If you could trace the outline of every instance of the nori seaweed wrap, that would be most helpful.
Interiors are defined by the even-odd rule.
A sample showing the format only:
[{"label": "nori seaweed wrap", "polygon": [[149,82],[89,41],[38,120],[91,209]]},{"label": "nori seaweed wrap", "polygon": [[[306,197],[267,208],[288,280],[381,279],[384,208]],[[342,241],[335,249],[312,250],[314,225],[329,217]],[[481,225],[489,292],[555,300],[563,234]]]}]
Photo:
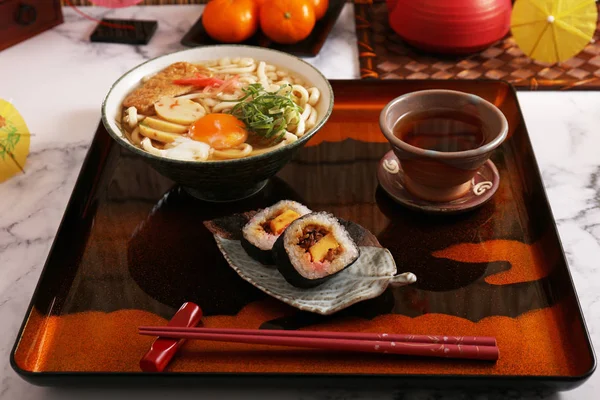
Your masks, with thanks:
[{"label": "nori seaweed wrap", "polygon": [[308,288],[317,286],[354,263],[359,257],[359,249],[349,234],[336,217],[323,211],[306,215],[293,221],[278,239],[273,247],[273,255],[279,271],[288,282],[297,287]]}]

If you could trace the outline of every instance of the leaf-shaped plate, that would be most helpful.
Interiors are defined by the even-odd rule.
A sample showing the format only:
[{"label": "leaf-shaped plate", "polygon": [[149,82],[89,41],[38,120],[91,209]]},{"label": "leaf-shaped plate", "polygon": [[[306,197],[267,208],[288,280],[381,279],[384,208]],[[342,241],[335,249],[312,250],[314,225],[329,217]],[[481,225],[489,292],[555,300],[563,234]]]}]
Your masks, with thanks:
[{"label": "leaf-shaped plate", "polygon": [[286,281],[274,265],[265,265],[251,258],[243,248],[240,241],[242,227],[252,214],[237,215],[204,223],[213,233],[218,247],[231,267],[245,280],[264,292],[287,304],[302,310],[324,315],[329,315],[362,301],[376,297],[383,293],[389,285],[401,286],[416,282],[416,276],[409,272],[398,275],[395,262],[390,252],[382,247],[371,233],[359,225],[351,222],[341,221],[360,248],[361,254],[356,262],[317,287],[306,289],[294,287]]}]

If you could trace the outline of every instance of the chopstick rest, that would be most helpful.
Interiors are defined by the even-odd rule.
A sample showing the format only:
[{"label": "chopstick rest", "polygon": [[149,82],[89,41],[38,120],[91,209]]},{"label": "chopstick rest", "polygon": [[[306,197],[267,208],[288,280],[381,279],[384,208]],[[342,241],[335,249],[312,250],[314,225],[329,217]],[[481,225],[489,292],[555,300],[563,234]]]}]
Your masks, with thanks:
[{"label": "chopstick rest", "polygon": [[[159,337],[153,343],[150,349],[143,357],[140,362],[140,368],[145,372],[162,372],[171,360],[185,340],[183,339]],[[195,327],[200,321],[202,317],[202,309],[197,305],[190,302],[185,302],[166,326],[171,327]]]}]

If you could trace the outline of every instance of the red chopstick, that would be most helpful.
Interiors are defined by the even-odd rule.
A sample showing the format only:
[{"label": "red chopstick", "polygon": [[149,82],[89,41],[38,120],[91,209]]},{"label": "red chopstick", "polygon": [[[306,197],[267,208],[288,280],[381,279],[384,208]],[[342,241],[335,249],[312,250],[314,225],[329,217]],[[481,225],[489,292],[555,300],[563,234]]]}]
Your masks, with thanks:
[{"label": "red chopstick", "polygon": [[[458,336],[428,335],[392,334],[384,333],[369,333],[347,332],[311,331],[273,330],[267,329],[263,330],[247,329],[205,328],[196,328],[192,332],[222,334],[239,334],[269,336],[302,337],[307,338],[320,338],[381,341],[408,342],[419,343],[442,344],[491,346],[497,346],[496,338],[492,337]],[[190,330],[184,327],[142,326],[138,329],[146,331],[163,330],[176,332],[190,332]]]},{"label": "red chopstick", "polygon": [[[139,327],[139,333],[144,335],[184,339],[190,339],[270,345],[312,348],[330,350],[398,354],[416,356],[452,358],[496,361],[499,356],[499,350],[493,338],[485,338],[484,342],[494,341],[494,345],[452,344],[441,342],[423,342],[390,340],[390,335],[376,334],[330,332],[282,331],[286,333],[268,330],[244,330],[196,328],[148,327]],[[368,338],[359,338],[355,335],[369,335]],[[426,336],[419,336],[423,341]],[[377,339],[373,335],[381,335]]]}]

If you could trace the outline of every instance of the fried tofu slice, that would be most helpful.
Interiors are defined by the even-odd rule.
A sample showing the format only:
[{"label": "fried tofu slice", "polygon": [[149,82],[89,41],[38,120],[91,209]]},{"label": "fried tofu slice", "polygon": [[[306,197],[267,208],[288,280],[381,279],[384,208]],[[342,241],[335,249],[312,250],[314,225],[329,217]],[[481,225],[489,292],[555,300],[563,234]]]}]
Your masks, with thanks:
[{"label": "fried tofu slice", "polygon": [[136,107],[139,113],[146,115],[154,115],[153,105],[163,96],[172,97],[182,95],[192,92],[195,87],[187,85],[178,85],[173,83],[173,80],[194,77],[199,74],[208,75],[208,71],[204,67],[185,62],[178,62],[171,65],[151,78],[136,89],[125,98],[123,105],[125,108]]}]

